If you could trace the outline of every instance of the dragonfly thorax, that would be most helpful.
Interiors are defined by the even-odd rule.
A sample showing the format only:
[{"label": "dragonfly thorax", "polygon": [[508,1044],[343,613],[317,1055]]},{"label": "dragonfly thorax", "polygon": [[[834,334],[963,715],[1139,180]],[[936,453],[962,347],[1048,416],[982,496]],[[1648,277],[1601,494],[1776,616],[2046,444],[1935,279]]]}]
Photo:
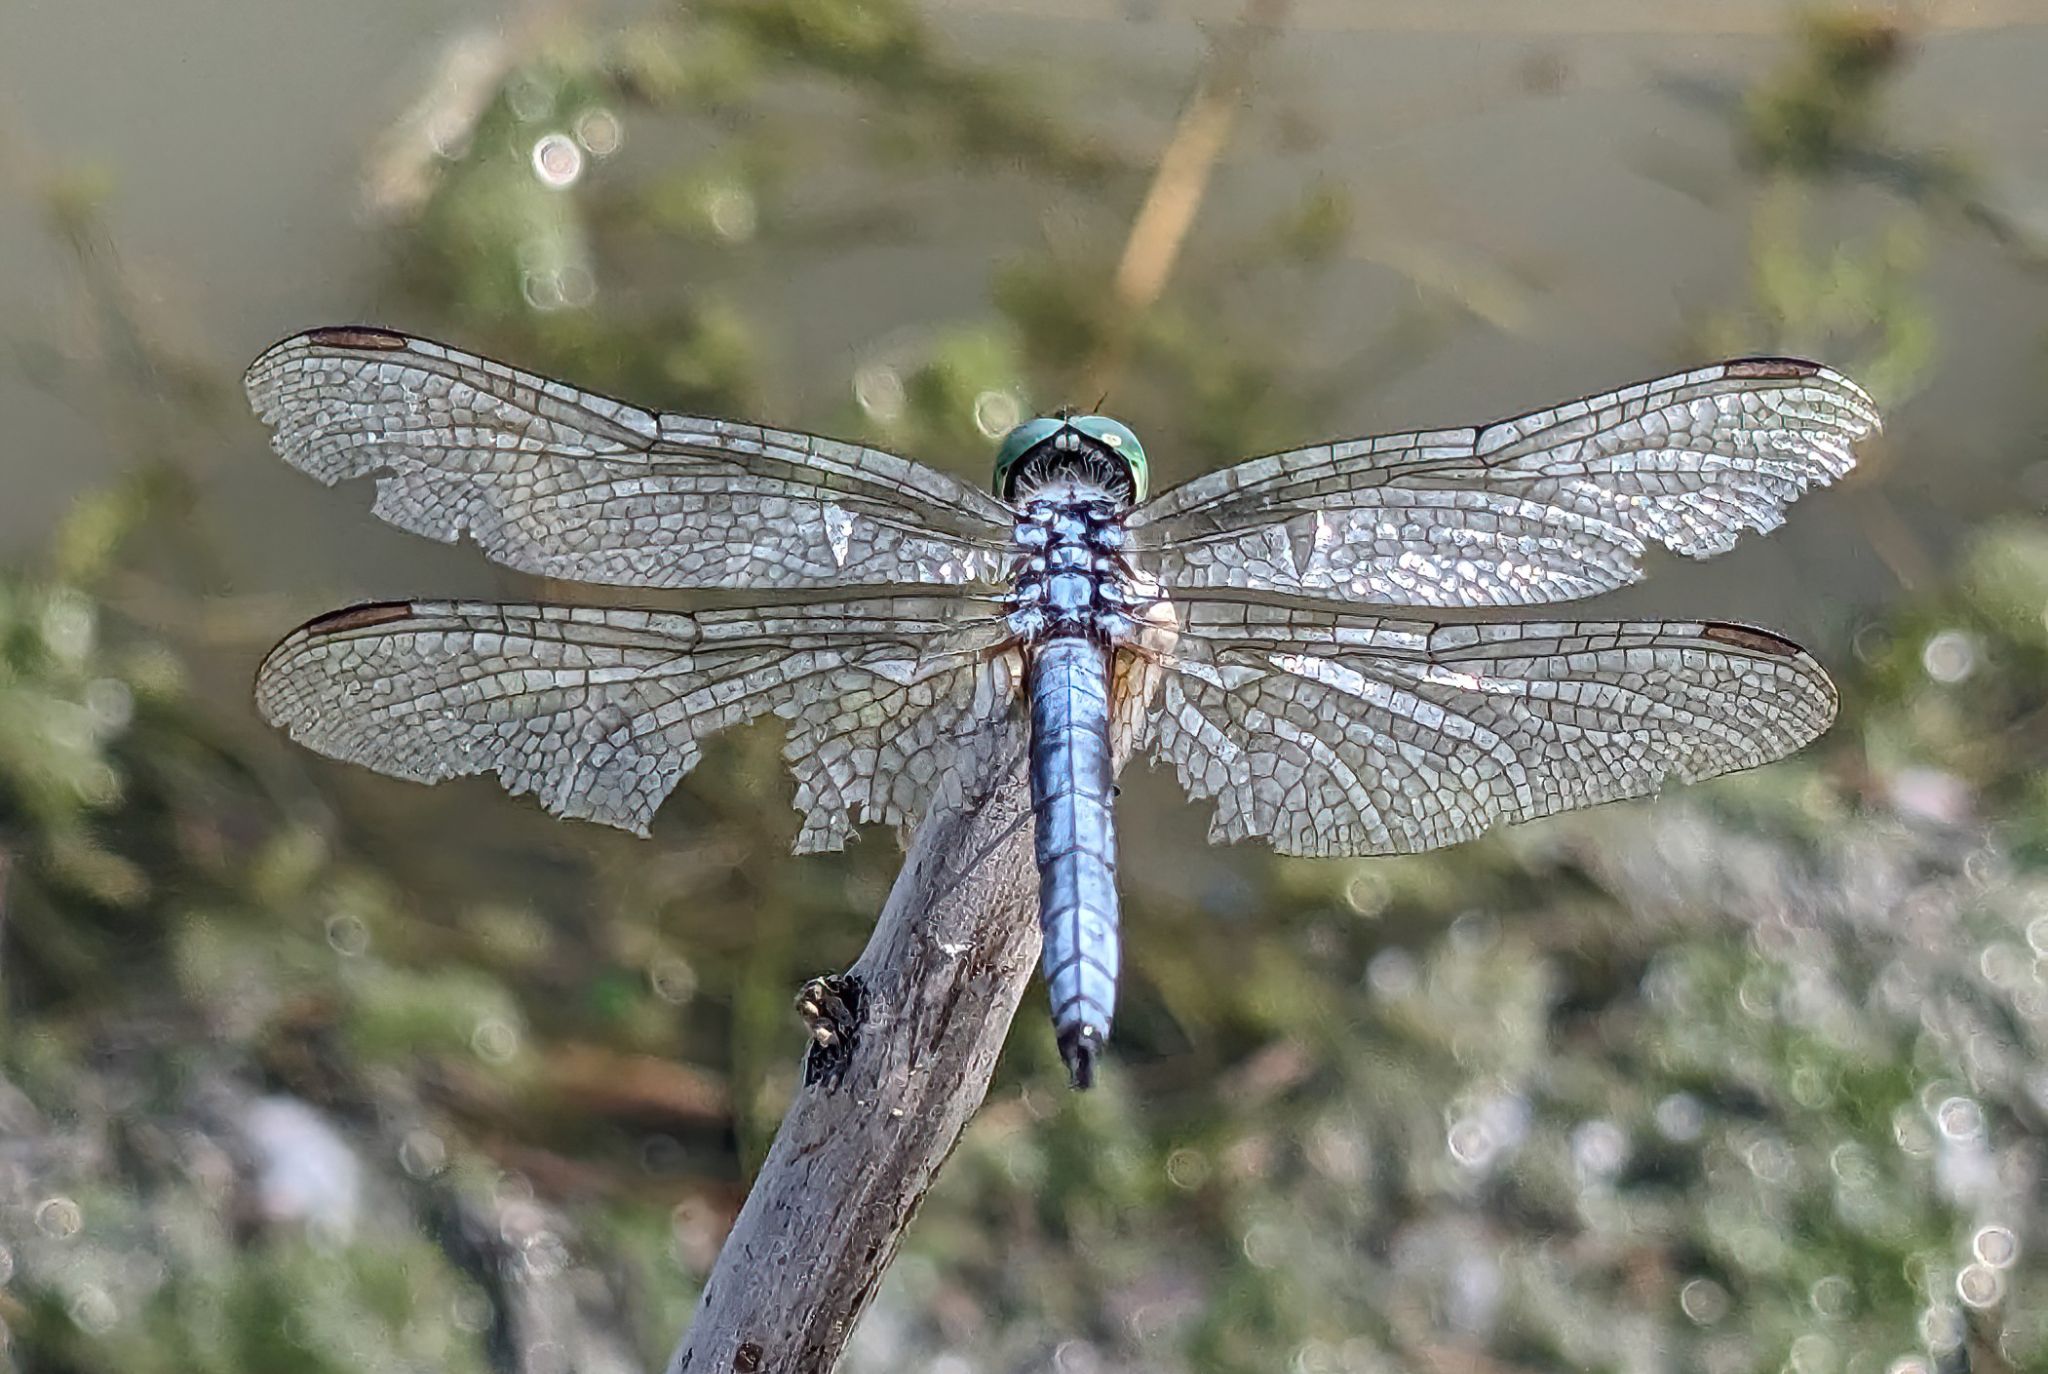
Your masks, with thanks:
[{"label": "dragonfly thorax", "polygon": [[1046,485],[1025,500],[1012,536],[1017,551],[1008,603],[1010,627],[1021,641],[1037,642],[1052,638],[1080,636],[1106,643],[1126,637],[1130,625],[1128,572],[1121,554],[1126,542],[1119,501],[1101,488],[1065,479]]},{"label": "dragonfly thorax", "polygon": [[1017,505],[1062,484],[1094,489],[1124,509],[1142,499],[1147,485],[1147,459],[1135,433],[1116,419],[1097,415],[1067,416],[1039,417],[1013,429],[1005,438],[997,455],[994,486],[997,495]]}]

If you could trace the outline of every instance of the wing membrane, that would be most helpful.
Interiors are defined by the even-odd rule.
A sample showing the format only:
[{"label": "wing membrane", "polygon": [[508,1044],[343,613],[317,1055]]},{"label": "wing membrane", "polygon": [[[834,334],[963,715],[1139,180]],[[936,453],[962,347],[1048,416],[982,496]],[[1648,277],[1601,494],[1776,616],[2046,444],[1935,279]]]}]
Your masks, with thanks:
[{"label": "wing membrane", "polygon": [[606,608],[421,601],[372,604],[315,619],[280,642],[258,671],[256,698],[264,717],[320,753],[422,783],[493,771],[512,794],[534,793],[549,811],[645,833],[656,809],[715,731],[772,713],[791,721],[788,757],[806,818],[799,848],[837,848],[858,820],[908,825],[956,792],[952,770],[981,762],[1015,738],[1017,664],[996,649],[1004,635],[1000,620],[960,622],[956,607],[917,598],[889,597],[808,606],[679,614]]},{"label": "wing membrane", "polygon": [[1745,530],[1768,531],[1807,487],[1828,484],[1854,465],[1852,445],[1880,427],[1870,398],[1848,378],[1817,364],[1789,359],[1747,359],[1675,375],[1479,428],[1387,436],[1326,444],[1251,460],[1164,491],[1133,517],[1134,545],[1170,589],[1241,588],[1418,607],[1512,606],[1576,599],[1633,582],[1652,542],[1696,558],[1726,551]]},{"label": "wing membrane", "polygon": [[403,528],[450,543],[467,531],[491,558],[523,571],[582,581],[662,588],[818,588],[904,584],[985,584],[1002,575],[1009,514],[995,499],[929,468],[881,451],[754,425],[651,412],[406,334],[360,327],[316,329],[277,343],[252,365],[246,380],[249,397],[281,456],[326,483],[376,474],[378,515]]},{"label": "wing membrane", "polygon": [[1171,762],[1191,795],[1217,800],[1211,839],[1266,838],[1284,854],[1355,855],[1419,852],[1470,838],[1493,826],[1655,792],[1667,781],[1689,782],[1781,758],[1819,735],[1835,716],[1836,696],[1828,676],[1802,649],[1768,632],[1721,622],[1568,622],[1520,624],[1447,624],[1352,615],[1337,610],[1201,601],[1182,605],[1183,626],[1152,726],[1157,758]]}]

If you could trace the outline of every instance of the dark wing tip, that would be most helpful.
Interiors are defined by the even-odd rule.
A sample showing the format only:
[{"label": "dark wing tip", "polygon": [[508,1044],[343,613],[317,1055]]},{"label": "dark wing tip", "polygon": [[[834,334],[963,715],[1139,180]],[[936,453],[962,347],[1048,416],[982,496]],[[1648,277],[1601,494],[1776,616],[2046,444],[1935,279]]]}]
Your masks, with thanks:
[{"label": "dark wing tip", "polygon": [[403,334],[373,325],[343,325],[318,327],[288,336],[267,347],[252,361],[245,374],[245,382],[259,411],[263,408],[257,392],[270,380],[265,374],[280,355],[298,352],[310,347],[369,352],[391,352],[408,348],[413,340]]},{"label": "dark wing tip", "polygon": [[374,326],[349,325],[319,327],[305,331],[299,338],[311,345],[361,351],[395,351],[408,348],[410,341],[404,334]]},{"label": "dark wing tip", "polygon": [[286,724],[274,710],[273,695],[279,681],[277,674],[296,658],[297,651],[307,643],[327,637],[407,619],[415,614],[415,604],[409,601],[389,601],[360,604],[317,616],[292,631],[271,648],[257,668],[252,687],[252,693],[265,720],[274,725]]},{"label": "dark wing tip", "polygon": [[293,632],[292,638],[318,638],[402,620],[414,614],[414,604],[409,601],[386,601],[361,604],[327,613],[310,620]]},{"label": "dark wing tip", "polygon": [[412,346],[412,340],[392,330],[382,330],[371,324],[331,324],[279,339],[259,353],[242,376],[242,387],[250,399],[250,408],[264,424],[276,424],[276,389],[286,378],[278,369],[281,359],[311,348],[340,348],[357,352],[394,352]]},{"label": "dark wing tip", "polygon": [[1776,657],[1793,658],[1810,657],[1803,648],[1791,640],[1764,629],[1732,622],[1711,622],[1703,625],[1699,637],[1712,641],[1725,643],[1750,652]]},{"label": "dark wing tip", "polygon": [[[1804,702],[1809,709],[1803,712],[1789,708],[1776,746],[1751,763],[1739,764],[1736,768],[1749,767],[1783,757],[1812,742],[1831,726],[1840,712],[1839,690],[1825,668],[1797,643],[1771,631],[1754,626],[1728,622],[1704,622],[1699,628],[1697,639],[1727,646],[1730,651],[1759,659],[1777,659],[1793,679],[1779,685],[1789,701]],[[1735,771],[1730,767],[1721,767],[1716,772]]]},{"label": "dark wing tip", "polygon": [[1732,360],[1726,364],[1727,375],[1734,378],[1764,380],[1796,380],[1816,376],[1823,371],[1822,365],[1805,359],[1774,356],[1757,356]]}]

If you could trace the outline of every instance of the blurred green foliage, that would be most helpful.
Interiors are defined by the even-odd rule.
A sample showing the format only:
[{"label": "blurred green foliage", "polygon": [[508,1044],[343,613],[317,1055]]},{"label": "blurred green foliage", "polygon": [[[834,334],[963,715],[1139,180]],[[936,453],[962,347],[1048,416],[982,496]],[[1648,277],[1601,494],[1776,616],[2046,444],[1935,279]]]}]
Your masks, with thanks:
[{"label": "blurred green foliage", "polygon": [[1838,174],[1844,161],[1881,139],[1887,126],[1884,103],[1887,86],[1911,57],[1912,41],[1900,16],[1854,7],[1822,7],[1809,10],[1798,20],[1800,31],[1796,56],[1748,94],[1744,129],[1749,155],[1764,166],[1798,176],[1821,177]]},{"label": "blurred green foliage", "polygon": [[[1565,819],[1422,859],[1302,865],[1243,854],[1211,903],[1133,893],[1135,991],[1106,1089],[1066,1094],[1040,1017],[1022,1016],[1001,1081],[920,1218],[848,1368],[1324,1371],[1686,1368],[1864,1374],[2048,1367],[2042,1168],[2048,1024],[2048,523],[2018,515],[1977,535],[1952,577],[1858,634],[1843,726],[1800,760],[1657,804]],[[0,1370],[605,1369],[649,1366],[672,1342],[795,1078],[790,989],[855,953],[895,863],[886,843],[799,864],[737,864],[794,831],[768,734],[723,740],[671,803],[653,845],[556,826],[483,790],[401,791],[314,763],[199,706],[209,651],[140,623],[132,578],[162,576],[160,475],[85,501],[41,564],[0,580]],[[834,2],[660,6],[624,31],[542,26],[450,108],[427,107],[379,168],[397,275],[426,326],[549,371],[659,402],[743,414],[772,393],[777,348],[735,299],[670,286],[847,236],[918,234],[887,202],[822,207],[804,187],[850,165],[851,199],[922,176],[1031,178],[1076,227],[1002,256],[985,311],[876,352],[851,377],[836,430],[973,464],[1014,416],[1068,397],[1087,360],[1131,322],[1108,317],[1110,270],[1146,171],[1029,82],[956,61],[908,5]],[[1897,401],[1936,356],[1918,272],[1948,204],[1907,196],[1872,239],[1846,243],[1818,228],[1826,181],[1884,139],[1888,87],[1914,53],[1908,35],[1871,19],[1821,12],[1748,100],[1737,134],[1757,168],[1751,300],[1702,329],[1719,347],[1827,352]],[[1280,310],[1247,327],[1232,300],[1307,298],[1352,231],[1344,195],[1314,184],[1260,232],[1202,253],[1133,332],[1118,407],[1166,448],[1220,461],[1318,428]],[[117,320],[130,301],[95,244],[100,196],[57,189],[52,223],[79,251],[81,289]],[[580,165],[609,158],[622,129],[648,149],[631,171],[543,185],[539,141],[567,130]],[[143,467],[178,429],[118,430]],[[118,329],[109,375],[151,349],[146,330]],[[193,429],[218,387],[178,391]]]}]

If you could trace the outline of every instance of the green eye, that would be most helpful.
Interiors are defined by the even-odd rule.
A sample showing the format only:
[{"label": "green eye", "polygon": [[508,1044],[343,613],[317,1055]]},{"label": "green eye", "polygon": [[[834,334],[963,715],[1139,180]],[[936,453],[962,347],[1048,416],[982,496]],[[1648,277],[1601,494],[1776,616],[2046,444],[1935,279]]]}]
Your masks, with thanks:
[{"label": "green eye", "polygon": [[1133,478],[1133,501],[1143,501],[1148,487],[1148,462],[1141,442],[1129,427],[1110,417],[1098,415],[1074,416],[1067,423],[1116,452],[1129,467]]},{"label": "green eye", "polygon": [[1012,429],[1002,441],[995,461],[994,490],[1000,495],[1007,491],[1011,472],[1024,454],[1055,434],[1067,423],[1054,415],[1030,420]]},{"label": "green eye", "polygon": [[1013,471],[1025,455],[1069,426],[1118,456],[1132,475],[1133,502],[1144,499],[1148,484],[1148,463],[1141,443],[1129,427],[1108,416],[1086,415],[1069,417],[1050,416],[1035,418],[1011,430],[1000,445],[995,463],[993,488],[999,496],[1008,492]]}]

